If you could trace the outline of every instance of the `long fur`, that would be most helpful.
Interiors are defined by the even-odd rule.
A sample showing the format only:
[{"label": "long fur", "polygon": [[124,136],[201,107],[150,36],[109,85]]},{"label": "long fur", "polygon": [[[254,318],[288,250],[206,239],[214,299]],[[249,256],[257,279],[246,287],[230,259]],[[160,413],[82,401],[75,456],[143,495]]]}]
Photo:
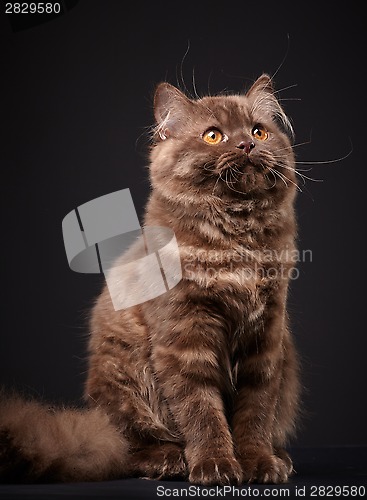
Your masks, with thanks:
[{"label": "long fur", "polygon": [[[174,231],[180,252],[182,275],[180,283],[164,295],[123,310],[114,310],[106,287],[100,296],[91,314],[88,375],[84,392],[90,410],[51,409],[36,402],[23,401],[19,397],[5,398],[0,404],[0,475],[18,480],[97,480],[130,475],[154,478],[179,478],[202,484],[237,484],[243,481],[284,483],[292,471],[292,462],[284,448],[295,428],[299,390],[297,358],[289,326],[286,304],[296,233],[294,202],[297,187],[293,151],[289,136],[289,122],[274,94],[271,79],[263,74],[245,94],[228,96],[213,96],[192,100],[167,83],[159,84],[155,97],[156,130],[150,157],[151,194],[145,213],[145,225],[169,227]],[[214,128],[224,138],[214,146],[205,143],[205,133]],[[133,283],[140,268],[136,265],[129,277]],[[267,132],[261,141],[255,131],[261,127]],[[124,256],[111,271],[119,279],[119,266]]]},{"label": "long fur", "polygon": [[3,390],[0,394],[0,481],[41,481],[45,482],[62,481],[97,481],[125,475],[128,470],[128,443],[111,423],[106,413],[98,408],[88,409],[78,409],[51,407],[34,400],[27,399],[15,394],[7,396]]}]

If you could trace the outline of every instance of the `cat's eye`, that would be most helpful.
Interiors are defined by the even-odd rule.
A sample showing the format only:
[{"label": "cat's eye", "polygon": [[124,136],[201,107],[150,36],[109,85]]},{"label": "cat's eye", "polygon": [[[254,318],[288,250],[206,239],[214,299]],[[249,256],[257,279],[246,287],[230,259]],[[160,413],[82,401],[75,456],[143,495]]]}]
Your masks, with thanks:
[{"label": "cat's eye", "polygon": [[220,143],[223,139],[223,134],[217,129],[213,128],[206,131],[202,137],[205,142],[211,145],[216,145]]},{"label": "cat's eye", "polygon": [[254,138],[261,141],[264,141],[268,139],[268,133],[266,129],[262,126],[258,124],[253,127],[252,132],[251,132]]}]

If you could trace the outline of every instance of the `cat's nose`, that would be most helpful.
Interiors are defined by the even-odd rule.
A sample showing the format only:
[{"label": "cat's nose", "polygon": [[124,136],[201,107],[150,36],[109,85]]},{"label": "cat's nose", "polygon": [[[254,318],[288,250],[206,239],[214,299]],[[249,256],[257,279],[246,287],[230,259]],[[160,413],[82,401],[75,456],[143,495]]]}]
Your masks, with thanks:
[{"label": "cat's nose", "polygon": [[248,155],[253,148],[255,147],[255,143],[254,142],[250,140],[251,141],[241,141],[236,147],[243,150]]}]

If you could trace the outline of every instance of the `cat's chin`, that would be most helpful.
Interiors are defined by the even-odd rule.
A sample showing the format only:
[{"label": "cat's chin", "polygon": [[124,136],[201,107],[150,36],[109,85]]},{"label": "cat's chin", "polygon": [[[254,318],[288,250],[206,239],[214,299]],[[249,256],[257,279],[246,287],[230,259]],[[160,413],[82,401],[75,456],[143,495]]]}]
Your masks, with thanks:
[{"label": "cat's chin", "polygon": [[[240,165],[236,164],[236,172],[230,182],[226,182],[227,187],[233,192],[236,193],[236,192],[246,194],[254,193],[268,189],[268,184],[264,175],[264,166],[256,164],[250,160],[246,160]],[[228,176],[229,179],[232,176]]]},{"label": "cat's chin", "polygon": [[255,173],[246,172],[242,175],[240,180],[233,182],[229,181],[229,182],[224,181],[222,185],[223,193],[232,198],[240,198],[244,196],[248,199],[248,197],[255,198],[259,196],[261,197],[270,189],[267,183]]}]

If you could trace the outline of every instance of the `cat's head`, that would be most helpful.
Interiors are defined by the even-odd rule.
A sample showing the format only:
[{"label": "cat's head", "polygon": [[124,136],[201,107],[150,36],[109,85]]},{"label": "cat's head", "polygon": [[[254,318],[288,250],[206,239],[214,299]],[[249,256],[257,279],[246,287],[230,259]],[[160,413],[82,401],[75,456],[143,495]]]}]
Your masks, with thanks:
[{"label": "cat's head", "polygon": [[292,127],[275,95],[270,76],[263,74],[246,93],[235,95],[222,95],[191,99],[175,87],[167,83],[161,83],[157,88],[154,100],[154,110],[156,122],[152,152],[151,175],[153,186],[172,197],[186,195],[210,195],[223,198],[277,197],[295,189],[294,159],[291,143]]}]

